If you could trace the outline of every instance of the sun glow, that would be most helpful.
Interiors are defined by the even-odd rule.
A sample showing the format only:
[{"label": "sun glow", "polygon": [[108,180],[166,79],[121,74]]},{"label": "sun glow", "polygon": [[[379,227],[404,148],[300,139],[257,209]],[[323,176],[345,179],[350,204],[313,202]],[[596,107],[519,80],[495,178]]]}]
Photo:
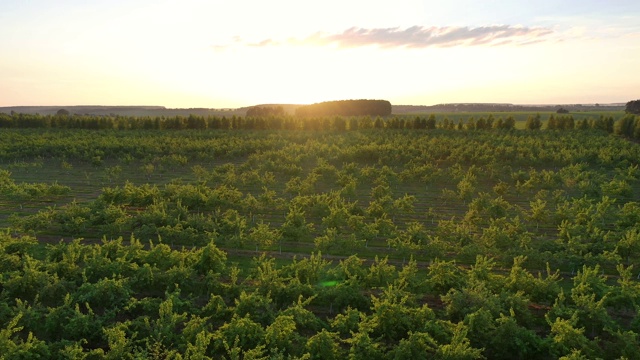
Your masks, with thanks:
[{"label": "sun glow", "polygon": [[[216,61],[216,69],[229,67],[229,71],[217,71],[220,81],[231,85],[224,88],[228,93],[246,98],[249,102],[266,103],[311,103],[335,99],[372,97],[377,93],[376,86],[372,81],[375,76],[375,70],[365,51],[347,51],[320,49],[304,46],[279,46],[271,48],[257,48],[247,47],[235,50],[234,59],[241,59],[230,64],[225,57],[227,53],[220,53]],[[212,87],[215,87],[216,81],[212,79]]]},{"label": "sun glow", "polygon": [[[609,17],[587,19],[569,12],[552,16],[530,4],[531,11],[521,12],[518,5],[460,15],[458,6],[442,2],[410,0],[399,3],[331,0],[313,3],[288,0],[258,1],[148,0],[50,4],[42,0],[35,6],[13,0],[0,3],[0,48],[4,49],[0,62],[0,105],[129,104],[163,105],[169,107],[237,107],[265,103],[308,103],[345,99],[386,99],[395,104],[431,104],[443,102],[587,102],[622,101],[640,87],[640,78],[629,76],[635,70],[640,52],[636,15],[616,16],[612,6]],[[478,8],[473,2],[464,0],[465,7]],[[515,20],[508,12],[519,11]],[[528,15],[538,9],[542,16]]]}]

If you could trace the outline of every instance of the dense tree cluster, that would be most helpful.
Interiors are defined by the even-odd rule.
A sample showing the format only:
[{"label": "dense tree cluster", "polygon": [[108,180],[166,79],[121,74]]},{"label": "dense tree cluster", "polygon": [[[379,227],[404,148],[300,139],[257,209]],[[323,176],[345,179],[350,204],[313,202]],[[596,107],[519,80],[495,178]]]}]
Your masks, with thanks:
[{"label": "dense tree cluster", "polygon": [[640,140],[640,116],[630,114],[620,119],[615,123],[614,130],[616,134],[624,136],[633,139]]},{"label": "dense tree cluster", "polygon": [[575,128],[575,121],[572,115],[566,116],[555,116],[551,115],[547,122],[547,129],[552,130],[571,130]]},{"label": "dense tree cluster", "polygon": [[640,115],[640,98],[639,100],[635,100],[627,102],[625,108],[625,112],[629,114],[631,114]]},{"label": "dense tree cluster", "polygon": [[534,115],[536,116],[530,115],[529,115],[526,121],[525,125],[525,129],[528,130],[538,130],[542,128],[542,123],[541,118],[539,114]]},{"label": "dense tree cluster", "polygon": [[281,106],[270,106],[263,105],[259,106],[255,106],[248,109],[246,113],[246,117],[259,117],[280,116],[284,116],[285,114],[284,108]]},{"label": "dense tree cluster", "polygon": [[350,100],[330,101],[313,104],[300,107],[296,111],[296,116],[308,117],[312,116],[316,117],[321,116],[390,116],[392,108],[390,102],[385,100],[362,100]]}]

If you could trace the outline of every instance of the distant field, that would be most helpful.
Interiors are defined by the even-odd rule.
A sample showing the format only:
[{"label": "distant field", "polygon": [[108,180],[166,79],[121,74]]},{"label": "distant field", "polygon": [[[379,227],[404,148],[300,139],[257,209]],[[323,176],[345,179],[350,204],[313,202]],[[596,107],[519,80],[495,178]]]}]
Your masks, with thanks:
[{"label": "distant field", "polygon": [[[559,114],[554,111],[535,112],[529,111],[516,111],[512,112],[472,112],[454,113],[450,112],[444,113],[433,113],[438,121],[442,121],[446,118],[456,123],[460,121],[466,122],[471,118],[478,119],[482,117],[487,118],[492,115],[495,119],[502,118],[504,119],[511,116],[516,120],[516,129],[524,129],[524,124],[529,116],[535,116],[539,114],[544,124],[550,116],[572,116],[575,120],[592,118],[597,120],[600,116],[607,117],[612,117],[616,119],[624,115],[624,111],[589,111],[571,112],[567,114]],[[398,116],[410,119],[419,116],[428,116],[432,113],[417,113],[415,114],[403,114]]]}]

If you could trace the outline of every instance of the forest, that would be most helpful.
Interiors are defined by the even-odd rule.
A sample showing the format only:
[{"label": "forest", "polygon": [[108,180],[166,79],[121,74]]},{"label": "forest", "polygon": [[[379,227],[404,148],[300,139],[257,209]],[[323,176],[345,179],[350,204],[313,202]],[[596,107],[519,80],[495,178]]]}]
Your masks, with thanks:
[{"label": "forest", "polygon": [[640,116],[602,113],[591,117],[532,113],[525,116],[471,114],[464,120],[450,120],[444,116],[378,117],[362,116],[302,117],[260,113],[245,117],[144,117],[0,114],[0,359],[559,359],[635,359],[640,353],[640,263]]},{"label": "forest", "polygon": [[310,105],[305,105],[297,108],[295,112],[297,116],[305,117],[312,116],[387,116],[392,114],[392,107],[390,102],[385,100],[371,100],[361,99],[359,100],[350,100],[330,101],[318,103]]}]

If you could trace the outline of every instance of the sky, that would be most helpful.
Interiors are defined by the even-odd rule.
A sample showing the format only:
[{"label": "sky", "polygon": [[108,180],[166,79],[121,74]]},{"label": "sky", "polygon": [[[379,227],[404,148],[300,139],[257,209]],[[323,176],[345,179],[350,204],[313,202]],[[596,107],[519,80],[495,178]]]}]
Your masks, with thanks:
[{"label": "sky", "polygon": [[405,0],[384,1],[368,0],[231,0],[3,0],[0,4],[0,106],[73,105],[158,105],[173,108],[229,108],[274,103],[308,103],[347,99],[385,99],[396,105],[430,105],[444,103],[581,104],[625,102],[640,98],[640,0],[539,0],[535,1]]}]

